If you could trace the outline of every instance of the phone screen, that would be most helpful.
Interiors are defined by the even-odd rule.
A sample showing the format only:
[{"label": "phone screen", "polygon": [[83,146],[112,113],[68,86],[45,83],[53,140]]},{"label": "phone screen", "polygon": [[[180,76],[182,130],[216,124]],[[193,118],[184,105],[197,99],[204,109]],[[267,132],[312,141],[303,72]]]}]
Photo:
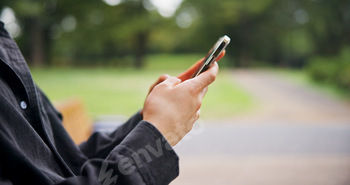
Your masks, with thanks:
[{"label": "phone screen", "polygon": [[202,63],[194,73],[193,72],[192,78],[193,78],[197,76],[201,73],[209,69],[213,63],[219,57],[222,52],[230,42],[230,38],[226,35],[220,38],[219,39],[210,50],[206,56]]}]

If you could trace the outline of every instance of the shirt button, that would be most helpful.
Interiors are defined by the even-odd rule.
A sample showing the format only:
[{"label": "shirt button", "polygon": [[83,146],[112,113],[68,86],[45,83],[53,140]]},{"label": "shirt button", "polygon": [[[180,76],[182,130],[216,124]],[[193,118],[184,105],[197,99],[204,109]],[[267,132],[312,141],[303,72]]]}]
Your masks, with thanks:
[{"label": "shirt button", "polygon": [[20,106],[24,111],[27,107],[27,103],[25,101],[21,101],[20,104]]}]

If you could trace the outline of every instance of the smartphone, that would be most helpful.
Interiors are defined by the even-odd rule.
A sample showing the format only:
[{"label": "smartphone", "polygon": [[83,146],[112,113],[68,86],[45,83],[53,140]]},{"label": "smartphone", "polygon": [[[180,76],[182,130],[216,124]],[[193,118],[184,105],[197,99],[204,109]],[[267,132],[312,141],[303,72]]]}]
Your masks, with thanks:
[{"label": "smartphone", "polygon": [[198,68],[193,74],[191,78],[193,78],[197,76],[201,73],[209,69],[214,62],[215,62],[222,52],[227,46],[230,42],[230,38],[226,35],[224,36],[219,38],[218,40],[208,53],[202,63]]}]

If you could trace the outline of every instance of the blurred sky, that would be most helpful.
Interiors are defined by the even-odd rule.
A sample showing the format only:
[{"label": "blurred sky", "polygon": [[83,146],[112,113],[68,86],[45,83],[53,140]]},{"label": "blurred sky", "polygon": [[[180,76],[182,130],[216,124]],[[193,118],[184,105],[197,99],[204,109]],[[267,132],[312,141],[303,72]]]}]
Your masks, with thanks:
[{"label": "blurred sky", "polygon": [[[173,16],[176,11],[180,6],[182,2],[182,0],[151,0],[149,1],[143,1],[144,3],[145,8],[150,10],[151,9],[157,9],[158,12],[164,17],[169,17]],[[121,3],[123,1],[119,0],[102,0],[109,5],[114,6],[115,6]]]},{"label": "blurred sky", "polygon": [[[143,1],[144,3],[144,7],[149,10],[153,10],[156,9],[162,17],[172,17],[180,6],[183,0],[151,0],[149,1]],[[0,20],[4,22],[5,24],[6,29],[9,31],[10,35],[14,38],[18,37],[21,33],[21,29],[16,18],[16,14],[15,13],[11,8],[7,7],[5,7],[1,13],[0,16]],[[119,5],[122,1],[123,0],[101,0],[103,1],[107,4],[111,6],[115,6]]]}]

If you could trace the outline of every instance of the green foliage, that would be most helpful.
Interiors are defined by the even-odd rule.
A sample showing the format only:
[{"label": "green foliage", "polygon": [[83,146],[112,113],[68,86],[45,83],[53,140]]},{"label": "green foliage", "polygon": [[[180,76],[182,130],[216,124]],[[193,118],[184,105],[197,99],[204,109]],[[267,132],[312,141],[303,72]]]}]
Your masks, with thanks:
[{"label": "green foliage", "polygon": [[[214,0],[183,0],[182,4],[173,17],[162,17],[153,6],[151,0],[123,0],[118,4],[112,7],[101,0],[36,0],[1,0],[0,9],[6,6],[12,8],[15,12],[22,29],[22,36],[17,39],[27,60],[32,63],[39,59],[32,56],[44,55],[45,62],[50,61],[54,64],[60,64],[63,60],[65,65],[72,64],[80,64],[93,65],[102,61],[119,63],[127,56],[132,56],[131,63],[142,68],[145,55],[151,53],[199,53],[206,52],[220,36],[226,34],[230,36],[232,42],[227,49],[227,55],[231,57],[229,66],[261,66],[257,61],[263,61],[273,66],[296,67],[301,68],[307,63],[307,59],[319,56],[337,56],[342,49],[349,46],[350,40],[350,7],[350,0]],[[72,21],[74,26],[69,28]],[[120,66],[125,65],[121,62]]]},{"label": "green foliage", "polygon": [[31,1],[20,1],[15,4],[14,5],[14,9],[16,9],[18,13],[22,16],[26,16],[31,17],[39,16],[43,14],[44,6],[43,8],[43,3],[39,1],[35,2]]},{"label": "green foliage", "polygon": [[333,57],[318,57],[311,59],[309,64],[307,67],[307,69],[309,73],[314,80],[319,81],[325,83],[334,84],[340,87],[340,88],[347,89],[350,93],[350,53],[349,55],[350,48],[345,48],[341,53],[339,56]]},{"label": "green foliage", "polygon": [[209,40],[214,40],[221,35],[226,34],[231,37],[232,43],[227,50],[228,55],[232,55],[239,66],[253,66],[255,61],[267,61],[274,65],[290,67],[302,67],[306,62],[307,58],[319,55],[337,55],[343,47],[349,45],[350,38],[349,34],[350,26],[350,22],[348,16],[350,13],[350,2],[345,0],[331,1],[327,0],[247,0],[236,0],[232,1],[220,0],[213,1],[207,0],[186,0],[183,4],[183,8],[193,7],[197,10],[198,14],[195,27],[190,29],[195,30],[189,38],[185,38],[182,45],[189,50],[195,48],[202,50],[209,45]]},{"label": "green foliage", "polygon": [[341,69],[338,60],[337,62],[335,58],[326,58],[319,57],[312,59],[309,64],[308,69],[312,77],[317,81],[325,82],[330,83],[334,82],[340,70]]},{"label": "green foliage", "polygon": [[344,65],[344,68],[341,69],[339,77],[338,83],[340,86],[345,88],[349,90],[350,92],[350,65],[349,63]]}]

